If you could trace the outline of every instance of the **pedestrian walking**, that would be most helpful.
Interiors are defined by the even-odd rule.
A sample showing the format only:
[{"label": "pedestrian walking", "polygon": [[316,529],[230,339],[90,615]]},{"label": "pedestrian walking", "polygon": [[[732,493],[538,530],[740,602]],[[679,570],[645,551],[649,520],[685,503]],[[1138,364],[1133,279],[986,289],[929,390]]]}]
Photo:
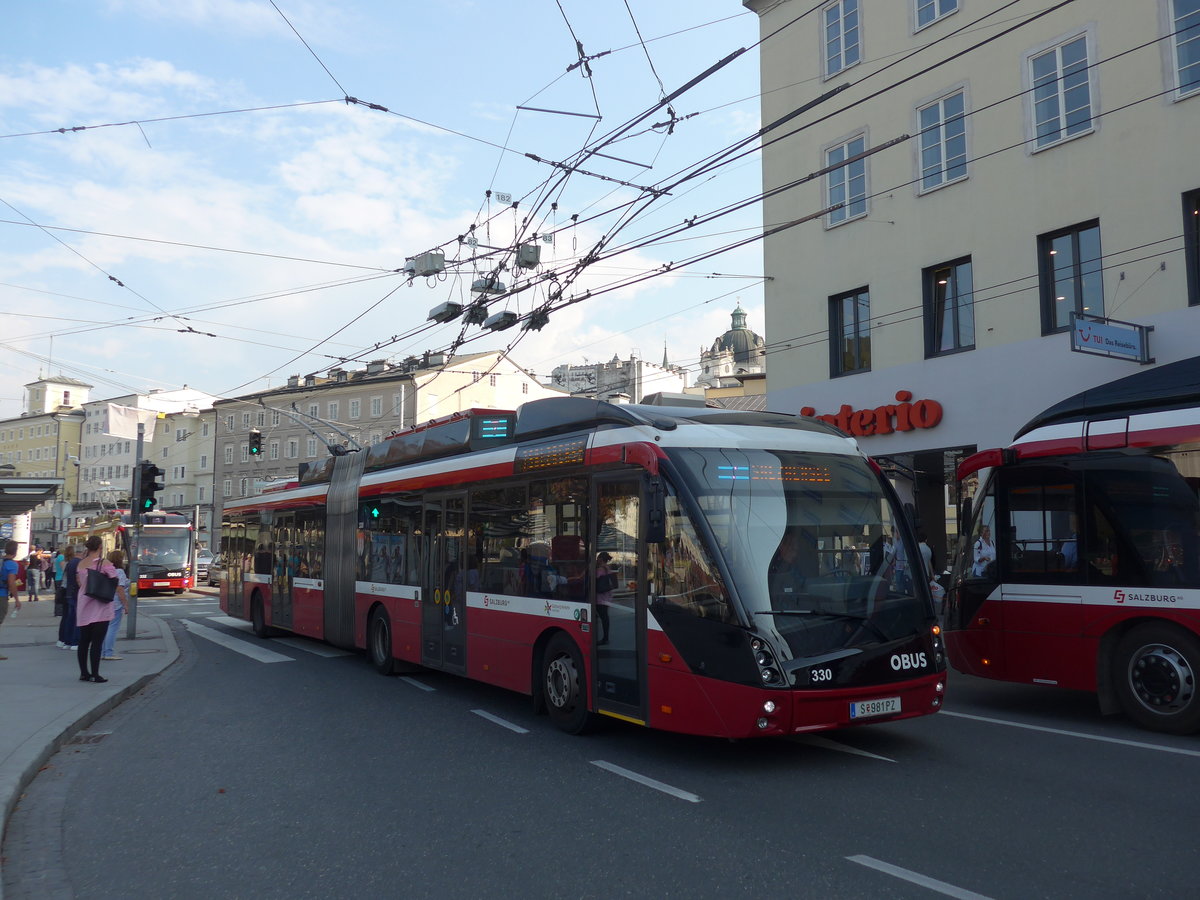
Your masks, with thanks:
[{"label": "pedestrian walking", "polygon": [[[13,614],[15,616],[20,606],[19,581],[18,577],[19,567],[15,557],[20,545],[16,541],[10,540],[5,543],[3,562],[0,566],[0,625],[7,616],[10,599],[15,603]],[[0,655],[0,661],[8,658]]]},{"label": "pedestrian walking", "polygon": [[73,549],[65,546],[57,551],[54,556],[52,573],[54,582],[55,600],[54,616],[61,617],[65,612],[65,600],[63,594],[62,582],[69,549],[71,556],[75,555]]},{"label": "pedestrian walking", "polygon": [[75,546],[69,546],[66,550],[67,561],[64,566],[63,588],[64,600],[64,614],[60,622],[58,645],[59,649],[76,650],[79,643],[79,630],[76,620],[78,585],[76,580],[79,561]]},{"label": "pedestrian walking", "polygon": [[76,610],[76,619],[80,632],[80,639],[77,648],[77,659],[80,671],[80,680],[96,683],[108,682],[98,673],[103,641],[109,624],[114,616],[114,598],[106,601],[88,592],[87,571],[94,570],[111,579],[117,580],[115,567],[103,557],[101,537],[94,535],[86,539],[86,553],[76,569],[78,586]]},{"label": "pedestrian walking", "polygon": [[30,553],[26,561],[25,574],[27,597],[28,602],[36,602],[40,599],[39,594],[39,589],[41,572],[40,568],[41,564],[39,557],[35,551]]},{"label": "pedestrian walking", "polygon": [[124,568],[124,552],[118,549],[110,552],[107,558],[116,570],[116,576],[118,581],[116,597],[110,605],[114,608],[114,616],[106,632],[102,645],[102,651],[101,660],[118,661],[123,658],[115,654],[115,644],[122,619],[127,610],[129,580]]}]

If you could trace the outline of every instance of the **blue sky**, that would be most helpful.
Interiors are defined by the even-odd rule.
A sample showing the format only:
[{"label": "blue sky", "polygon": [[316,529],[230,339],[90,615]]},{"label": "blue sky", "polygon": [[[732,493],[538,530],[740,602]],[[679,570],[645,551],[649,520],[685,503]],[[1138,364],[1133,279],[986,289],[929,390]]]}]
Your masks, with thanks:
[{"label": "blue sky", "polygon": [[[411,255],[441,244],[450,259],[468,260],[473,250],[456,240],[474,225],[479,245],[508,247],[516,230],[555,234],[529,289],[498,305],[523,314],[546,302],[551,285],[537,274],[562,273],[613,229],[638,190],[578,172],[567,178],[542,160],[566,161],[589,141],[620,127],[724,57],[758,39],[757,19],[736,0],[698,0],[685,4],[622,0],[414,3],[361,0],[47,0],[9,6],[0,71],[0,294],[5,326],[0,342],[0,417],[19,414],[23,385],[45,373],[62,373],[94,384],[93,398],[186,385],[225,397],[333,366],[449,348],[461,334],[460,322],[427,328],[427,311],[447,300],[470,299],[469,285],[490,263],[461,263],[444,279],[406,281],[394,272]],[[558,309],[541,331],[528,331],[513,350],[513,359],[542,375],[561,363],[640,355],[695,365],[700,349],[728,327],[730,311],[740,299],[755,330],[762,331],[761,248],[753,245]],[[753,48],[672,102],[679,121],[667,136],[661,109],[579,167],[636,185],[655,185],[758,128],[758,57]],[[755,205],[665,241],[656,241],[591,265],[563,289],[563,298],[580,297],[752,235],[762,221]],[[627,245],[759,191],[759,158],[754,153],[647,205],[612,241]],[[520,334],[470,331],[463,352],[506,346]],[[516,211],[485,194],[490,189],[518,200]],[[590,78],[583,76],[576,40],[589,56]],[[387,110],[342,102],[347,95]]]}]

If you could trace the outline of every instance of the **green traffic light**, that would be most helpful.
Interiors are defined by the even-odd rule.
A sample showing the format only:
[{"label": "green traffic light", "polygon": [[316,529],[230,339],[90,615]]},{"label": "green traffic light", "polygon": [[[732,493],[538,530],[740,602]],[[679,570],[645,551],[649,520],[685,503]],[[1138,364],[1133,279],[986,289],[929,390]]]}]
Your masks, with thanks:
[{"label": "green traffic light", "polygon": [[380,510],[376,507],[371,509],[371,514],[373,518],[378,518],[380,514]]}]

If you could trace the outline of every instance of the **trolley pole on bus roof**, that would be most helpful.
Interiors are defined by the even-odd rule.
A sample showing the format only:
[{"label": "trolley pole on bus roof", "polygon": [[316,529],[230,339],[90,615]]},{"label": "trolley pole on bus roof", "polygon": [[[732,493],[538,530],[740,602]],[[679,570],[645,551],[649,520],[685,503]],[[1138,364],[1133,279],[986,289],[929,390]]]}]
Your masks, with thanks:
[{"label": "trolley pole on bus roof", "polygon": [[131,491],[131,516],[133,520],[133,527],[130,532],[132,540],[128,548],[129,553],[128,570],[129,585],[127,590],[128,600],[126,639],[134,639],[136,635],[138,568],[138,556],[140,544],[142,514],[141,479],[145,425],[139,420],[137,427],[137,438],[135,456],[136,464],[132,472],[133,483]]}]

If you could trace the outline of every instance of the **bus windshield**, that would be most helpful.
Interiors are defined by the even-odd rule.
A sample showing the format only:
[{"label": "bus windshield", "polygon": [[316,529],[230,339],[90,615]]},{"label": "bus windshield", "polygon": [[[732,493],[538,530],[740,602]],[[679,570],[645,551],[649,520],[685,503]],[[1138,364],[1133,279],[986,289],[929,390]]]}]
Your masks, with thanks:
[{"label": "bus windshield", "polygon": [[734,584],[743,611],[754,625],[777,631],[797,657],[805,658],[845,648],[908,638],[925,627],[932,613],[921,573],[921,558],[891,498],[868,463],[859,457],[776,450],[682,449],[669,451],[713,532]]},{"label": "bus windshield", "polygon": [[190,550],[190,533],[187,528],[171,529],[165,532],[158,529],[143,528],[139,541],[138,558],[139,566],[157,565],[169,568],[180,567],[187,563]]}]

